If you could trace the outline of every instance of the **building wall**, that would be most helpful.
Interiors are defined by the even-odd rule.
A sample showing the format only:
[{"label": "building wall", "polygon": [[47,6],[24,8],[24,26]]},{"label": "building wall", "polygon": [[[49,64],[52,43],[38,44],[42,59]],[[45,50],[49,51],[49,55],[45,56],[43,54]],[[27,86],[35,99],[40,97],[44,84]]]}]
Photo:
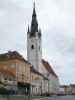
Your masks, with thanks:
[{"label": "building wall", "polygon": [[59,91],[59,79],[52,75],[50,75],[49,84],[49,93],[52,94],[57,94]]},{"label": "building wall", "polygon": [[58,95],[59,94],[65,94],[65,92],[64,88],[60,86],[59,89]]},{"label": "building wall", "polygon": [[42,89],[42,81],[43,77],[37,74],[32,72],[31,75],[31,94],[34,95],[41,95]]},{"label": "building wall", "polygon": [[12,90],[17,91],[17,83],[16,78],[10,71],[2,70],[4,69],[1,70],[0,68],[0,84],[4,85],[2,87],[6,88],[8,90]]},{"label": "building wall", "polygon": [[16,76],[17,80],[17,81],[22,82],[30,83],[30,64],[26,63],[26,62],[15,59],[16,60],[12,60],[0,62],[0,68],[2,69],[9,70]]},{"label": "building wall", "polygon": [[[27,62],[23,60],[16,59],[12,60],[11,60],[0,62],[0,68],[2,68],[7,71],[9,71],[15,76],[16,80],[15,79],[16,83],[16,87],[15,84],[13,82],[15,81],[13,80],[14,81],[9,81],[10,75],[7,80],[4,80],[3,78],[4,83],[8,84],[6,85],[6,89],[7,88],[12,90],[13,89],[11,88],[16,89],[17,86],[18,88],[17,89],[17,93],[21,93],[19,94],[24,93],[22,94],[26,93],[26,94],[30,93],[30,69],[31,65]],[[4,79],[4,76],[3,77]]]},{"label": "building wall", "polygon": [[75,85],[74,88],[72,85],[71,88],[71,94],[75,94]]},{"label": "building wall", "polygon": [[15,75],[16,73],[16,65],[15,60],[7,60],[9,61],[4,61],[0,62],[0,69],[1,69],[9,71]]},{"label": "building wall", "polygon": [[48,80],[44,78],[45,77],[34,73],[32,73],[31,78],[32,76],[31,83],[32,87],[31,88],[31,94],[36,95],[44,95],[48,93]]},{"label": "building wall", "polygon": [[61,85],[60,87],[60,91],[61,89],[65,90],[62,92],[61,90],[60,93],[68,94],[71,94],[71,86],[69,85]]},{"label": "building wall", "polygon": [[44,94],[44,95],[48,93],[48,80],[44,79],[42,81],[42,94]]},{"label": "building wall", "polygon": [[30,83],[30,64],[27,63],[22,61],[16,60],[16,73],[17,81],[19,82]]},{"label": "building wall", "polygon": [[[65,94],[75,94],[75,85],[63,85],[59,87],[63,89]],[[61,92],[61,91],[60,90],[60,92]]]}]

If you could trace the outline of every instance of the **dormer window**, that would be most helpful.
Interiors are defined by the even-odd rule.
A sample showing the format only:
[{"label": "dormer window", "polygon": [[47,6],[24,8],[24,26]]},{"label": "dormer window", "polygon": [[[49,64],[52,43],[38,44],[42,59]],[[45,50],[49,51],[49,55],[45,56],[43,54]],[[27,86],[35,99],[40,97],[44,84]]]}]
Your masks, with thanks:
[{"label": "dormer window", "polygon": [[31,49],[34,49],[34,45],[33,46],[32,44]]}]

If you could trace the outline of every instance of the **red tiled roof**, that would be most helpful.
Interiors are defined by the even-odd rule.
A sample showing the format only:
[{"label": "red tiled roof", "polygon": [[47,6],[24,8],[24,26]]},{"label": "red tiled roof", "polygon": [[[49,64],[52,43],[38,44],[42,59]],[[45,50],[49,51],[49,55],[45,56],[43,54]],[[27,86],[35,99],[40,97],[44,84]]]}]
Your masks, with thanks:
[{"label": "red tiled roof", "polygon": [[42,58],[42,62],[46,70],[57,78],[58,78],[58,77],[54,71],[49,63],[43,59]]},{"label": "red tiled roof", "polygon": [[22,55],[21,55],[16,51],[8,51],[7,53],[1,54],[0,55],[0,61],[5,61],[17,59],[25,62],[29,64],[31,64],[26,60],[24,59]]}]

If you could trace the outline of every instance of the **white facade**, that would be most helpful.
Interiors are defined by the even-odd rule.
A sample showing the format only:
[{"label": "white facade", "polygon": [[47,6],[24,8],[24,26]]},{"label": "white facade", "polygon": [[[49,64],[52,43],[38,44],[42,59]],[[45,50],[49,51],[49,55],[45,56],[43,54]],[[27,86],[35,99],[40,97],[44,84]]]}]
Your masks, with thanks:
[{"label": "white facade", "polygon": [[40,80],[35,80],[31,82],[31,94],[34,95],[41,95],[42,93],[42,81]]},{"label": "white facade", "polygon": [[43,81],[42,79],[42,94],[47,94],[48,92],[48,80],[44,79]]},{"label": "white facade", "polygon": [[31,82],[31,94],[34,95],[41,95],[49,93],[48,92],[48,80],[47,79],[44,79],[40,80],[35,80]]},{"label": "white facade", "polygon": [[51,74],[50,73],[49,80],[49,93],[52,94],[58,94],[59,90],[59,79]]},{"label": "white facade", "polygon": [[40,67],[41,63],[40,65],[41,61],[42,52],[41,45],[41,38],[39,38],[38,33],[34,33],[37,35],[34,37],[30,37],[30,34],[28,32],[27,37],[27,53],[28,61],[33,65],[34,69],[36,69],[38,72]]}]

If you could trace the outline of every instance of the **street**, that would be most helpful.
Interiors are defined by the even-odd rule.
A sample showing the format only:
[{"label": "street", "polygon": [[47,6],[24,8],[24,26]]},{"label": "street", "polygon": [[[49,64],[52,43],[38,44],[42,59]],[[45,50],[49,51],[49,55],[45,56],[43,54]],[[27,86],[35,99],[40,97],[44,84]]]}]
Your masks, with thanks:
[{"label": "street", "polygon": [[75,96],[53,96],[55,97],[50,97],[42,98],[32,99],[35,100],[75,100]]},{"label": "street", "polygon": [[47,97],[37,97],[31,98],[24,96],[21,95],[17,96],[13,95],[15,96],[1,96],[0,94],[0,100],[75,100],[75,96],[74,95],[72,96],[59,96]]}]

